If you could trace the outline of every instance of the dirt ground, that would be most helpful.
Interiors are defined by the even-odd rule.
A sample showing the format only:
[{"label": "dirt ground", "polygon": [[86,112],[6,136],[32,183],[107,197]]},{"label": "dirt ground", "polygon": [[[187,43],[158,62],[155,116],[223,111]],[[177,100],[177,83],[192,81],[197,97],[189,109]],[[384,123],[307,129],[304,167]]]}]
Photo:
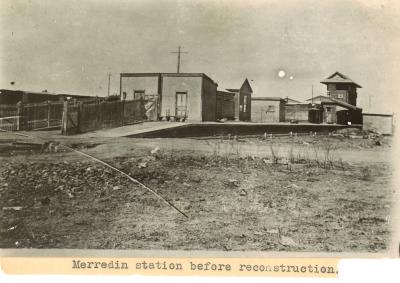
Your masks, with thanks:
[{"label": "dirt ground", "polygon": [[145,190],[109,168],[89,160],[54,143],[57,152],[49,152],[47,147],[6,147],[12,143],[28,141],[22,138],[4,135],[0,139],[0,248],[156,249],[182,250],[259,251],[381,252],[388,247],[391,232],[390,213],[393,191],[391,184],[393,169],[390,161],[392,140],[387,137],[381,139],[378,146],[375,140],[328,137],[283,137],[264,140],[260,137],[245,137],[235,140],[219,139],[76,139],[64,138],[58,141],[104,160],[150,187],[188,215],[188,219]]}]

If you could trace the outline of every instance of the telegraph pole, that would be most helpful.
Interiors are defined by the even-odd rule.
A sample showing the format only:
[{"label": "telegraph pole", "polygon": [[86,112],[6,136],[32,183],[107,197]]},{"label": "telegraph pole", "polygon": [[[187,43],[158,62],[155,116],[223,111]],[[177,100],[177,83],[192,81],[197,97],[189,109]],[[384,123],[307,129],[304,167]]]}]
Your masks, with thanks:
[{"label": "telegraph pole", "polygon": [[313,89],[313,83],[312,85],[312,105],[313,103],[314,92]]},{"label": "telegraph pole", "polygon": [[181,54],[186,54],[189,52],[185,52],[181,51],[181,48],[183,47],[179,46],[178,47],[178,51],[176,52],[169,52],[171,53],[178,54],[177,69],[177,73],[180,73],[180,64]]},{"label": "telegraph pole", "polygon": [[108,89],[107,96],[110,96],[110,84],[111,72],[109,72],[108,75]]}]

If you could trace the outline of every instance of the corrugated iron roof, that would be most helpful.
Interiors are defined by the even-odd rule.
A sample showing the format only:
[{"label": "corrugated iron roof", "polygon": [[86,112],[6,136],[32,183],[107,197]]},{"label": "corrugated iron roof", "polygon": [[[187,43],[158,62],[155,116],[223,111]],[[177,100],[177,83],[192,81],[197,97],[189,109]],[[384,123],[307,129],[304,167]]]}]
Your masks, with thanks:
[{"label": "corrugated iron roof", "polygon": [[320,96],[316,96],[312,98],[306,100],[304,101],[309,101],[316,100],[320,98],[325,99],[331,99],[327,96],[319,95]]},{"label": "corrugated iron roof", "polygon": [[325,105],[338,105],[348,109],[358,110],[362,109],[355,106],[345,102],[333,98],[329,98],[330,101],[323,101],[322,100],[321,105],[327,104]]},{"label": "corrugated iron roof", "polygon": [[252,97],[251,100],[260,101],[281,101],[279,100],[286,101],[283,98],[279,97]]}]

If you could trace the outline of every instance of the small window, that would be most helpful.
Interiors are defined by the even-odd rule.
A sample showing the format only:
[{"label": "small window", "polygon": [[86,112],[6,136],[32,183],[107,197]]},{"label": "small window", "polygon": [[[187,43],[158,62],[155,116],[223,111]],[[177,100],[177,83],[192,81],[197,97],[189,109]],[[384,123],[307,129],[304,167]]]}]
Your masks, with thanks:
[{"label": "small window", "polygon": [[275,106],[273,105],[268,105],[267,112],[275,112]]},{"label": "small window", "polygon": [[145,97],[145,90],[134,90],[133,99],[135,100],[144,99]]},{"label": "small window", "polygon": [[336,96],[340,99],[343,99],[343,94],[340,93]]}]

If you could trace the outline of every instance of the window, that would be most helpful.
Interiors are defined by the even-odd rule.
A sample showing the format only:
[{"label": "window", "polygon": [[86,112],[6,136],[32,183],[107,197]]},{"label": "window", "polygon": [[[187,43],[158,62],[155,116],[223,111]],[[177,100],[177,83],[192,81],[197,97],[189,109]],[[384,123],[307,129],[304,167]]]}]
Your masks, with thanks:
[{"label": "window", "polygon": [[242,110],[240,111],[246,112],[247,110],[247,95],[244,95],[243,98],[243,103]]},{"label": "window", "polygon": [[145,90],[134,90],[133,97],[134,100],[144,99],[145,97]]},{"label": "window", "polygon": [[340,93],[336,96],[338,97],[336,98],[343,99],[343,94],[341,93]]},{"label": "window", "polygon": [[275,112],[275,106],[273,105],[268,105],[267,112]]}]

